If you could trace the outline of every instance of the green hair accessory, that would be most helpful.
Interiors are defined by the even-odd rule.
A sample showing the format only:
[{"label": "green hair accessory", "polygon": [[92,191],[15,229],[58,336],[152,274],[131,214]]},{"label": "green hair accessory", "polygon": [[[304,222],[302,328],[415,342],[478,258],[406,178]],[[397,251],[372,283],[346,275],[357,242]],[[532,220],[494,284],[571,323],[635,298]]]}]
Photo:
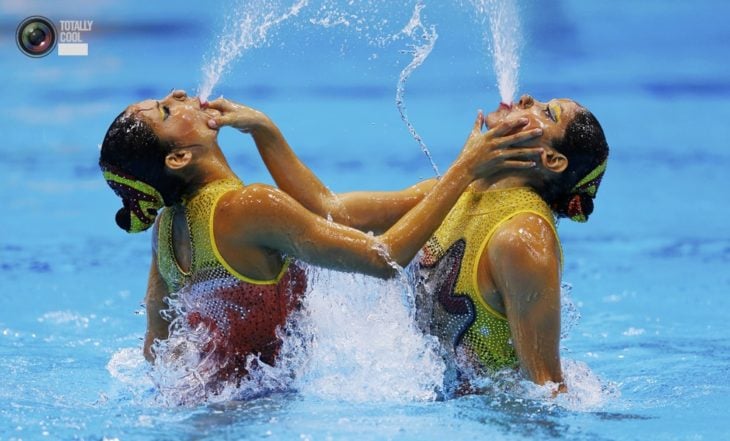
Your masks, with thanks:
[{"label": "green hair accessory", "polygon": [[606,169],[607,164],[607,160],[605,160],[575,185],[571,191],[574,194],[585,194],[593,198],[595,198],[596,193]]},{"label": "green hair accessory", "polygon": [[123,200],[124,206],[117,214],[117,223],[128,232],[133,233],[144,231],[154,224],[158,210],[164,206],[164,199],[158,190],[146,183],[111,170],[109,166],[102,167],[104,177],[108,184],[117,195]]},{"label": "green hair accessory", "polygon": [[[589,173],[572,188],[570,194],[572,195],[567,203],[567,214],[570,219],[577,222],[586,222],[589,214],[593,211],[593,197],[594,199],[606,169],[607,160],[605,160]],[[583,196],[587,196],[585,199]]]}]

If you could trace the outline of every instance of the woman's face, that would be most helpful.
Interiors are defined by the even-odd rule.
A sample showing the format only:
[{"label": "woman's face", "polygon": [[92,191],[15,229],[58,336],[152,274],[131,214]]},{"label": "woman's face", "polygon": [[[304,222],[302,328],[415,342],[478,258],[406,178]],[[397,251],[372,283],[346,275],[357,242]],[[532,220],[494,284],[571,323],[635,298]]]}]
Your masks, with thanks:
[{"label": "woman's face", "polygon": [[517,103],[510,107],[501,104],[497,110],[488,114],[486,118],[488,128],[493,126],[506,119],[527,118],[530,123],[522,130],[537,128],[543,128],[543,135],[539,138],[540,144],[546,147],[551,147],[554,141],[563,137],[568,124],[572,121],[580,107],[576,102],[568,99],[554,99],[547,102],[542,102],[535,100],[530,95],[523,95]]},{"label": "woman's face", "polygon": [[128,114],[134,114],[147,122],[161,141],[173,143],[177,147],[187,147],[197,145],[207,146],[210,142],[215,140],[218,131],[210,128],[207,123],[210,118],[219,114],[216,110],[202,107],[197,97],[188,97],[184,91],[177,90],[160,100],[146,100],[129,106],[127,110]]}]

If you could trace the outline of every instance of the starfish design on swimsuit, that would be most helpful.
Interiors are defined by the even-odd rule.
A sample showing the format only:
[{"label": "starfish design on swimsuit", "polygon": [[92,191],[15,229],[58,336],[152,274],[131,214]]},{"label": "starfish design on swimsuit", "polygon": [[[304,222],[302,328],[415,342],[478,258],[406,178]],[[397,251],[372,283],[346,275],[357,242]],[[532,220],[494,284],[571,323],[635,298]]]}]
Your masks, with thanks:
[{"label": "starfish design on swimsuit", "polygon": [[459,275],[466,245],[463,239],[456,242],[445,252],[441,258],[432,263],[428,263],[428,258],[422,260],[420,266],[424,284],[428,290],[427,296],[433,299],[430,303],[432,308],[429,320],[429,329],[432,334],[438,336],[442,342],[449,342],[454,350],[460,343],[464,334],[474,321],[476,317],[475,307],[472,300],[467,295],[454,292]]}]

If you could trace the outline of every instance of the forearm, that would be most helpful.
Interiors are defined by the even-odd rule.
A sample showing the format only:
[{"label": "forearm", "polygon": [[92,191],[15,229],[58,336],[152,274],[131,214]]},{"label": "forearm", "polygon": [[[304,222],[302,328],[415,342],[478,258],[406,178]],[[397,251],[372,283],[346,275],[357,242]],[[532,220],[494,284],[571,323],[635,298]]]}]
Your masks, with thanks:
[{"label": "forearm", "polygon": [[338,196],[350,218],[348,225],[359,230],[376,234],[382,234],[390,228],[403,216],[420,202],[431,190],[437,181],[433,179],[421,182],[401,191],[369,192],[364,191],[339,194]]},{"label": "forearm", "polygon": [[559,350],[559,334],[555,331],[559,329],[559,323],[558,327],[548,326],[538,326],[546,332],[542,333],[533,328],[524,333],[524,327],[512,326],[513,339],[520,363],[520,369],[525,377],[537,384],[545,384],[546,382],[563,383],[563,378]]},{"label": "forearm", "polygon": [[151,350],[152,345],[155,339],[166,339],[168,336],[168,329],[169,323],[161,317],[160,312],[167,307],[164,300],[168,293],[164,282],[159,275],[155,263],[157,258],[153,258],[153,263],[150,271],[147,290],[145,298],[145,302],[147,325],[144,342],[143,351],[145,358],[149,361],[154,360],[154,355]]},{"label": "forearm", "polygon": [[339,202],[336,194],[324,185],[320,180],[298,157],[291,148],[281,132],[276,125],[267,118],[252,134],[258,150],[267,168],[279,188],[291,196],[310,211],[322,217],[331,217],[335,222],[347,224],[348,218],[344,205]]},{"label": "forearm", "polygon": [[423,181],[405,190],[376,192],[370,191],[360,191],[341,194],[336,194],[324,185],[319,179],[295,154],[277,127],[269,120],[252,133],[261,157],[279,188],[288,194],[310,211],[317,215],[366,232],[371,231],[380,234],[392,226],[406,213],[422,200],[434,185],[434,180]]},{"label": "forearm", "polygon": [[[526,378],[537,384],[544,384],[548,382],[563,384],[563,379],[559,348],[560,334],[560,318],[559,287],[549,283],[539,286],[524,287],[519,290],[519,300],[511,300],[507,302],[507,313],[513,342],[519,361],[521,371]],[[525,279],[530,277],[530,268],[526,264],[522,269]],[[520,281],[514,281],[513,286],[519,285]]]},{"label": "forearm", "polygon": [[155,340],[165,340],[168,336],[168,329],[169,323],[160,316],[160,311],[165,308],[164,302],[152,301],[148,301],[146,305],[147,327],[145,335],[143,350],[145,358],[149,361],[154,361],[154,355],[151,349]]},{"label": "forearm", "polygon": [[470,162],[467,158],[460,158],[454,163],[423,200],[406,214],[381,237],[382,241],[389,253],[390,258],[403,267],[408,264],[440,225],[460,196],[473,179],[473,169],[469,166]]}]

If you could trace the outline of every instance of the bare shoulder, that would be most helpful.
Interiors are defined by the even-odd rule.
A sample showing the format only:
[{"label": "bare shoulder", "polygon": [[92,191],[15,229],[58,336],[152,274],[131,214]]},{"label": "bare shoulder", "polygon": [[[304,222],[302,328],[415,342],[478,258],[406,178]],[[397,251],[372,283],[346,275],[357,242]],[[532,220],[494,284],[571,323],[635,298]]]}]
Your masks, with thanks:
[{"label": "bare shoulder", "polygon": [[281,205],[286,203],[290,198],[280,190],[275,187],[264,184],[251,184],[228,192],[221,197],[217,204],[215,214],[216,218],[222,220],[231,218],[242,219],[242,215],[249,219],[259,219],[264,218],[281,208]]},{"label": "bare shoulder", "polygon": [[216,210],[221,213],[228,211],[232,211],[249,208],[252,205],[259,205],[269,199],[273,195],[280,191],[271,185],[261,184],[250,184],[229,191],[221,197],[217,206]]},{"label": "bare shoulder", "polygon": [[499,226],[491,238],[488,249],[490,260],[506,260],[519,265],[553,265],[556,259],[560,260],[560,248],[559,241],[552,226],[542,217],[533,213],[520,213]]},{"label": "bare shoulder", "polygon": [[310,218],[316,218],[286,193],[273,186],[262,184],[252,184],[229,192],[222,196],[215,209],[214,229],[219,240],[227,240],[240,245],[249,244],[253,245],[268,246],[272,245],[277,240],[272,239],[272,235],[278,237],[284,234],[301,234],[309,225]]},{"label": "bare shoulder", "polygon": [[215,208],[215,220],[214,227],[217,236],[231,238],[236,237],[241,238],[246,236],[272,216],[276,206],[276,201],[280,196],[281,191],[271,186],[263,184],[251,184],[228,192],[221,196]]}]

